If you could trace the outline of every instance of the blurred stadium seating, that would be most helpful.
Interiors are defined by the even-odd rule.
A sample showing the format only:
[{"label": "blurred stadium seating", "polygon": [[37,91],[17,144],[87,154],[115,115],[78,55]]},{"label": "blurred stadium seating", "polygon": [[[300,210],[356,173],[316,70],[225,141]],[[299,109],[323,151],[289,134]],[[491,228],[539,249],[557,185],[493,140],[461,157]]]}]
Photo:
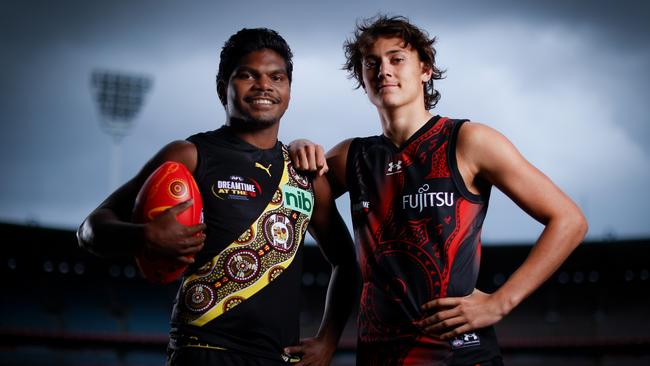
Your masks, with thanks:
[{"label": "blurred stadium seating", "polygon": [[[0,365],[142,366],[164,364],[170,311],[178,282],[163,287],[143,281],[131,260],[112,260],[95,257],[79,249],[73,232],[27,226],[0,224],[3,250],[1,266],[3,295],[0,304]],[[549,281],[496,327],[507,365],[650,365],[650,239],[583,243]],[[329,276],[329,267],[316,246],[305,246],[303,292],[299,294],[303,307],[301,315],[303,336],[313,334],[318,327]],[[479,288],[487,292],[497,289],[524,259],[531,245],[490,246],[484,246]],[[333,365],[353,365],[356,334],[353,316],[348,323]]]}]

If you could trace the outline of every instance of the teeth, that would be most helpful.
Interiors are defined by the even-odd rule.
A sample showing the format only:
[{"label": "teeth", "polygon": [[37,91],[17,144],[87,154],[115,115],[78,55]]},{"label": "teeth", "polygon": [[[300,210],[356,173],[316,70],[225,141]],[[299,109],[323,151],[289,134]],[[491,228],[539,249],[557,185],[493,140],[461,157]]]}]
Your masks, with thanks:
[{"label": "teeth", "polygon": [[253,101],[252,99],[252,104],[272,104],[272,101],[265,99],[254,99]]}]

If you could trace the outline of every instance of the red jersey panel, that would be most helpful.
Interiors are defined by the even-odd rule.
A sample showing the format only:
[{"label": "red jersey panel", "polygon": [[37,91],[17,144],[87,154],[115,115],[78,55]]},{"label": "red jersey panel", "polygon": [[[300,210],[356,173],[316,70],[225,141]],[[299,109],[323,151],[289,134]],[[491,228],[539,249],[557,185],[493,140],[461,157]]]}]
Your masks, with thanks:
[{"label": "red jersey panel", "polygon": [[449,342],[437,340],[427,336],[413,323],[425,317],[419,307],[434,298],[469,295],[476,286],[480,262],[480,233],[488,205],[489,195],[475,195],[468,191],[457,168],[455,152],[456,137],[463,120],[453,120],[435,116],[401,146],[397,147],[384,135],[355,139],[351,144],[348,155],[347,183],[349,188],[355,237],[363,282],[359,318],[358,365],[444,365],[485,360],[498,355],[493,329],[471,332]]}]

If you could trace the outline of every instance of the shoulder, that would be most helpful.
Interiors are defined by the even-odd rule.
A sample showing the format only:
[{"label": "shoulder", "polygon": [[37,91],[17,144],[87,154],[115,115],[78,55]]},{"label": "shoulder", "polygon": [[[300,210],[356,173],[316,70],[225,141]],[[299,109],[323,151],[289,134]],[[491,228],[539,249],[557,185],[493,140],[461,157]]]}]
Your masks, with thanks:
[{"label": "shoulder", "polygon": [[351,138],[342,141],[337,144],[328,151],[326,155],[328,165],[331,170],[342,170],[344,171],[347,164],[348,155],[350,150],[350,147],[356,139],[355,138]]},{"label": "shoulder", "polygon": [[482,123],[468,121],[461,125],[459,130],[457,144],[459,151],[476,152],[480,152],[485,149],[490,150],[511,146],[512,146],[511,142],[502,134],[496,130]]},{"label": "shoulder", "polygon": [[197,149],[195,144],[186,140],[177,140],[171,142],[162,148],[155,158],[161,164],[167,161],[174,161],[182,163],[193,173],[196,168],[198,158]]},{"label": "shoulder", "polygon": [[226,141],[231,141],[233,137],[232,133],[227,126],[223,125],[217,129],[199,132],[189,136],[186,140],[193,143],[198,145],[205,144],[218,144],[222,143]]},{"label": "shoulder", "polygon": [[168,156],[173,157],[181,156],[196,153],[196,147],[194,143],[190,141],[184,140],[176,140],[171,142],[166,145],[161,149],[161,153]]},{"label": "shoulder", "polygon": [[353,141],[360,139],[358,138],[350,138],[340,142],[333,147],[328,151],[327,156],[328,158],[333,157],[337,157],[343,155],[347,155],[347,153]]},{"label": "shoulder", "polygon": [[380,135],[374,135],[376,136],[356,137],[347,139],[342,141],[333,147],[327,154],[328,160],[331,157],[338,157],[339,159],[346,160],[350,156],[360,153],[370,151],[376,148],[385,148],[386,144],[386,138]]},{"label": "shoulder", "polygon": [[463,124],[460,129],[458,137],[456,153],[460,164],[461,161],[469,168],[479,174],[486,177],[489,181],[493,181],[494,175],[503,173],[504,170],[510,170],[519,169],[526,164],[526,161],[510,140],[498,131],[484,124],[475,122]]},{"label": "shoulder", "polygon": [[460,126],[459,135],[459,139],[462,139],[467,142],[480,142],[480,139],[488,137],[491,134],[500,134],[496,130],[483,123],[468,120]]},{"label": "shoulder", "polygon": [[326,155],[327,163],[329,170],[327,174],[327,177],[331,185],[335,197],[339,196],[347,190],[346,176],[348,156],[351,144],[357,139],[351,138],[340,142],[328,151]]}]

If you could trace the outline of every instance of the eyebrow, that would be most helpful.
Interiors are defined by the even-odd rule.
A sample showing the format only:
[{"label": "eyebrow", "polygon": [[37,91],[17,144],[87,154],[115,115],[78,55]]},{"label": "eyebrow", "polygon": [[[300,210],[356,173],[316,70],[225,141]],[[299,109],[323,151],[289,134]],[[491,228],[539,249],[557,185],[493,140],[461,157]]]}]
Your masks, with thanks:
[{"label": "eyebrow", "polygon": [[[406,49],[405,48],[401,48],[399,49],[392,49],[386,52],[385,54],[388,55],[392,55],[405,52]],[[363,58],[376,57],[380,57],[382,56],[373,53],[369,53],[365,55],[364,54]]]},{"label": "eyebrow", "polygon": [[[257,74],[258,74],[262,73],[257,69],[244,65],[239,65],[235,70],[235,72],[240,72],[245,71]],[[267,72],[269,74],[283,73],[288,75],[288,72],[286,68],[282,68],[280,67],[276,69],[273,69]]]}]

